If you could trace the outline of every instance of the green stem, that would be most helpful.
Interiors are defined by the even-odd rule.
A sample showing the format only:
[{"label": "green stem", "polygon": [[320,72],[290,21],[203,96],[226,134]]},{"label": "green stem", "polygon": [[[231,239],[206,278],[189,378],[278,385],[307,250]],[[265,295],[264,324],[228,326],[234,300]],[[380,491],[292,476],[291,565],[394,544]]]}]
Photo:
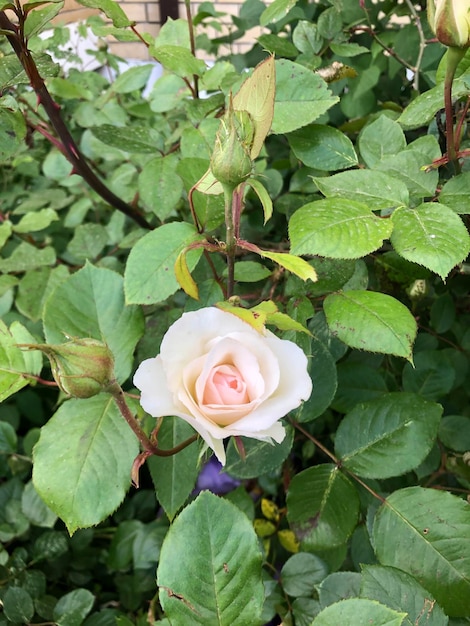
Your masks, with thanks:
[{"label": "green stem", "polygon": [[233,210],[233,204],[234,190],[232,186],[227,185],[223,185],[224,190],[225,212],[226,235],[225,248],[227,259],[227,270],[228,272],[226,296],[228,300],[233,294],[234,286],[234,271],[235,263],[236,239],[234,227]]},{"label": "green stem", "polygon": [[128,407],[123,390],[117,382],[113,381],[106,389],[113,397],[122,415],[138,439],[143,449],[151,455],[163,457],[173,456],[197,440],[199,435],[196,433],[189,438],[173,448],[166,450],[159,449],[157,445],[153,444],[141,427],[138,421]]},{"label": "green stem", "polygon": [[452,99],[452,86],[458,64],[465,54],[466,50],[454,47],[449,47],[447,54],[447,61],[444,85],[445,117],[446,115],[446,135],[447,153],[448,161],[452,163],[456,174],[460,173],[460,164],[457,155],[454,131],[453,116],[454,118],[454,109]]}]

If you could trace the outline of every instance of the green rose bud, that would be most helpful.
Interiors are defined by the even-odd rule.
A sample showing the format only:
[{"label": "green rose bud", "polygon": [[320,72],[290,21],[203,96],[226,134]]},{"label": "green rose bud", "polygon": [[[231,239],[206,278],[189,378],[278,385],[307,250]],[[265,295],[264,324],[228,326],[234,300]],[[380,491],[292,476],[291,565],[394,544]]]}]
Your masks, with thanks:
[{"label": "green rose bud", "polygon": [[253,137],[253,128],[249,114],[245,111],[234,111],[231,104],[225,116],[221,121],[211,161],[211,172],[220,183],[234,188],[249,177],[252,171],[252,161],[250,155],[251,144]]},{"label": "green rose bud", "polygon": [[78,398],[89,398],[103,391],[114,379],[114,361],[113,356],[107,345],[100,341],[89,338],[80,339],[74,338],[65,343],[55,345],[41,344],[24,344],[19,346],[42,351],[49,359],[53,376],[60,389],[68,395]]},{"label": "green rose bud", "polygon": [[470,0],[428,0],[428,20],[431,28],[440,42],[448,47],[467,48],[470,46]]}]

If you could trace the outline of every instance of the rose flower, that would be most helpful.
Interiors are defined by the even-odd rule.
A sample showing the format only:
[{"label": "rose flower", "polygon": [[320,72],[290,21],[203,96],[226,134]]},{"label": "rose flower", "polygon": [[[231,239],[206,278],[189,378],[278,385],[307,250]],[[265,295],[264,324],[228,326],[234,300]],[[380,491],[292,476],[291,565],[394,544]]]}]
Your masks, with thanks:
[{"label": "rose flower", "polygon": [[264,441],[281,443],[285,436],[285,429],[278,420],[309,398],[313,385],[307,370],[307,358],[301,349],[291,341],[281,340],[268,330],[262,334],[233,314],[211,307],[186,313],[169,328],[162,341],[160,354],[141,363],[134,376],[134,384],[141,392],[141,404],[145,411],[154,417],[177,416],[185,420],[195,429],[214,452],[221,463],[225,464],[225,453],[223,439],[233,436],[244,436]]}]

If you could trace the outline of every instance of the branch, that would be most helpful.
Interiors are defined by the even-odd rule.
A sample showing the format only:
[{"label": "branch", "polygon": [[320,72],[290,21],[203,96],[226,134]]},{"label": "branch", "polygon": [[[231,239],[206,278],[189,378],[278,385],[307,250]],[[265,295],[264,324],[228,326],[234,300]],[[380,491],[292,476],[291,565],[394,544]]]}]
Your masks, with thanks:
[{"label": "branch", "polygon": [[48,91],[43,79],[40,75],[34,60],[26,45],[20,40],[18,28],[8,18],[4,11],[0,11],[0,28],[12,32],[6,36],[28,77],[31,86],[37,95],[38,101],[44,108],[49,119],[63,146],[63,152],[74,167],[76,173],[80,175],[96,193],[109,204],[136,222],[140,226],[151,231],[152,227],[146,219],[132,207],[117,196],[100,180],[90,167],[73,139],[60,114],[60,108],[52,98]]}]

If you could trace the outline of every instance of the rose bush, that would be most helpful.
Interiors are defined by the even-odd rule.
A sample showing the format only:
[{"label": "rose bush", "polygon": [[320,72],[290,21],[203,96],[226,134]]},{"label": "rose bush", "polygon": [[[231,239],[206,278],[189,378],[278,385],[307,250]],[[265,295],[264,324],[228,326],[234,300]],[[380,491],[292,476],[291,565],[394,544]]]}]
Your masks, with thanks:
[{"label": "rose bush", "polygon": [[282,442],[286,432],[279,420],[310,397],[313,385],[307,370],[307,358],[301,349],[292,342],[280,339],[266,329],[262,334],[233,314],[214,308],[204,308],[197,311],[186,313],[169,328],[162,341],[160,354],[141,363],[134,376],[134,383],[141,392],[141,406],[153,417],[178,416],[185,420],[195,429],[214,452],[221,463],[225,463],[224,439],[231,436],[245,436],[260,440]]}]

